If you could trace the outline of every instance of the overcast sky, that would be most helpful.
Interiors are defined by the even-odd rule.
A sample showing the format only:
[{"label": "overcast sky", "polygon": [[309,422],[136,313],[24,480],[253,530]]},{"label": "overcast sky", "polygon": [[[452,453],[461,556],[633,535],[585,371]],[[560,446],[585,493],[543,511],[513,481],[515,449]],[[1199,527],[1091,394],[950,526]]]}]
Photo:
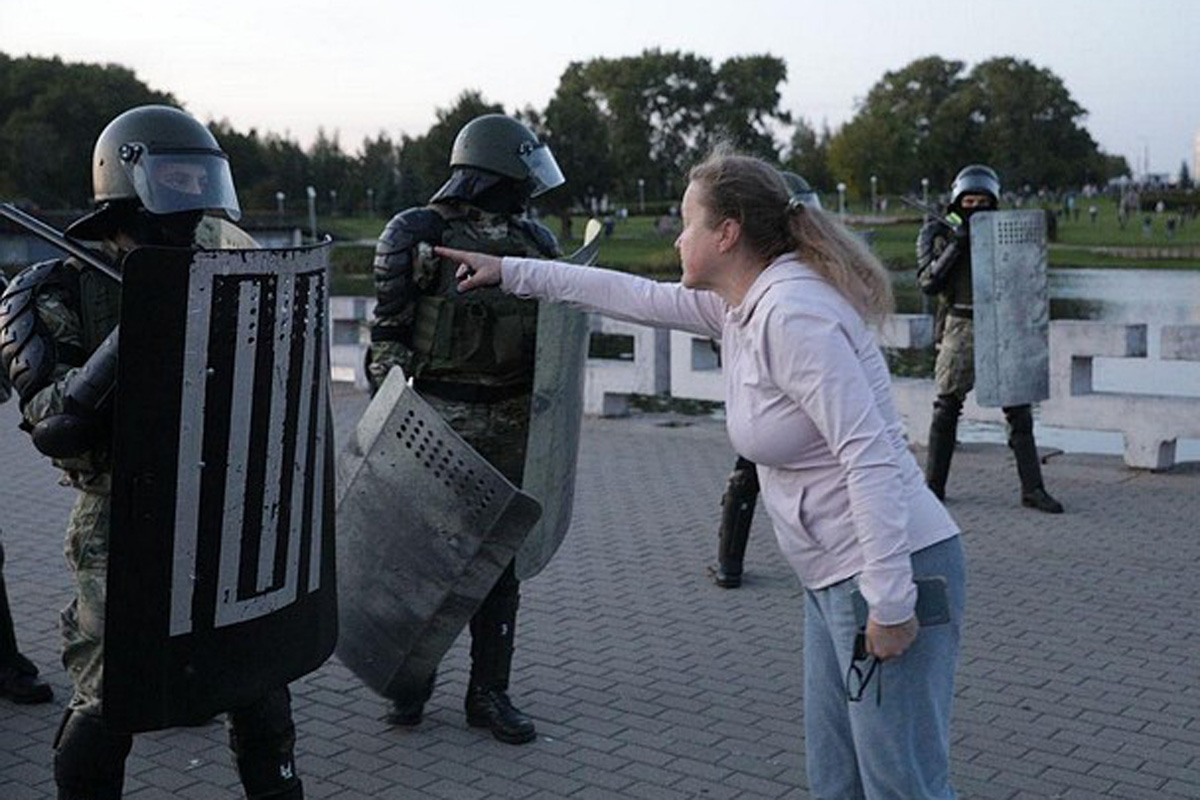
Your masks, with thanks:
[{"label": "overcast sky", "polygon": [[783,88],[783,108],[816,123],[842,124],[881,75],[928,54],[965,61],[968,67],[993,56],[1012,55],[1054,71],[1089,114],[1084,124],[1105,151],[1126,156],[1133,169],[1176,174],[1183,160],[1194,170],[1193,147],[1200,125],[1200,0],[999,0],[955,3],[944,0],[689,0],[685,2],[645,0],[484,2],[477,0],[423,2],[371,0],[247,0],[124,2],[117,0],[0,0],[0,51],[10,55],[58,56],[67,61],[116,62],[130,67],[153,88],[171,92],[201,119],[226,118],[238,129],[287,134],[308,145],[319,127],[338,134],[344,149],[354,152],[367,134],[421,134],[463,89],[473,88],[509,109],[545,106],[569,61],[633,55],[652,47],[697,53],[718,62],[734,55],[769,53],[785,59],[790,76]]}]

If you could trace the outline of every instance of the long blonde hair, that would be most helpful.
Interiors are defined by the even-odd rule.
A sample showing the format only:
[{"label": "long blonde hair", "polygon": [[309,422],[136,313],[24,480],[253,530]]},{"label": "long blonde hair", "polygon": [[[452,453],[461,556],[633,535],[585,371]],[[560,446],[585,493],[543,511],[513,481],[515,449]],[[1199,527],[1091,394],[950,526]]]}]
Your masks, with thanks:
[{"label": "long blonde hair", "polygon": [[709,215],[708,223],[714,227],[726,218],[739,221],[744,240],[754,254],[768,262],[792,250],[832,285],[868,322],[878,324],[894,309],[893,289],[887,271],[862,240],[832,216],[819,209],[810,208],[792,198],[779,171],[760,159],[737,154],[722,144],[689,172],[689,180],[703,187],[702,202]]}]

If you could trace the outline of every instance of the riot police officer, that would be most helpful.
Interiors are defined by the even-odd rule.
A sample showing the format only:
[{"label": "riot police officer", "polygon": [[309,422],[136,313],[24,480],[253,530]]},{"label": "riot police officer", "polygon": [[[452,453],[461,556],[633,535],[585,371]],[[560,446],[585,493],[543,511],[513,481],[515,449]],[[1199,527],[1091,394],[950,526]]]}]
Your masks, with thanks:
[{"label": "riot police officer", "polygon": [[[400,366],[418,391],[470,445],[517,486],[521,484],[528,435],[538,309],[535,301],[512,298],[496,290],[463,296],[456,291],[455,265],[433,256],[432,245],[460,247],[503,255],[554,257],[560,249],[551,231],[526,216],[530,199],[565,182],[549,148],[521,122],[499,113],[476,117],[458,132],[450,157],[451,176],[424,207],[409,208],[391,219],[380,236],[373,267],[378,298],[368,365],[369,381],[377,389],[393,366]],[[512,705],[508,695],[520,586],[511,562],[471,621],[471,673],[465,704],[468,722],[475,727],[487,727],[498,740],[516,745],[536,738],[534,723]],[[433,678],[419,696],[393,697],[389,722],[405,726],[418,724],[433,687]]]},{"label": "riot police officer", "polygon": [[[718,556],[716,568],[710,568],[715,585],[722,588],[738,588],[742,581],[744,557],[760,488],[755,464],[739,455],[727,480],[726,489],[721,499],[722,513],[718,536]],[[808,207],[818,209],[822,207],[818,194],[802,176],[790,171],[781,171],[781,175],[787,185],[792,198]]]},{"label": "riot police officer", "polygon": [[[936,396],[929,435],[926,475],[928,486],[938,497],[944,499],[946,483],[956,440],[957,424],[965,397],[974,386],[973,295],[968,221],[975,211],[997,209],[1001,182],[993,169],[983,165],[969,165],[961,170],[953,181],[947,219],[951,224],[932,218],[924,224],[917,238],[918,283],[924,294],[939,296],[939,346],[935,366]],[[1034,438],[1031,405],[1025,404],[1003,408],[1008,426],[1008,443],[1014,454],[1020,480],[1022,505],[1048,513],[1061,513],[1064,507],[1047,492],[1044,486]]]},{"label": "riot police officer", "polygon": [[[112,462],[109,401],[115,381],[115,329],[120,315],[120,284],[97,270],[71,258],[34,265],[19,274],[0,301],[0,358],[20,399],[24,427],[79,493],[68,524],[65,553],[76,580],[77,596],[62,613],[63,660],[75,690],[55,738],[54,772],[60,800],[106,800],[120,797],[132,736],[110,729],[102,715],[105,612]],[[67,235],[96,243],[113,264],[141,245],[193,247],[205,212],[238,219],[240,212],[227,158],[210,132],[186,112],[166,106],[141,106],[118,115],[99,135],[92,155],[95,210],[68,227]],[[229,742],[247,798],[293,799],[303,797],[293,762],[294,729],[287,689],[280,686],[247,707],[228,711]]]}]

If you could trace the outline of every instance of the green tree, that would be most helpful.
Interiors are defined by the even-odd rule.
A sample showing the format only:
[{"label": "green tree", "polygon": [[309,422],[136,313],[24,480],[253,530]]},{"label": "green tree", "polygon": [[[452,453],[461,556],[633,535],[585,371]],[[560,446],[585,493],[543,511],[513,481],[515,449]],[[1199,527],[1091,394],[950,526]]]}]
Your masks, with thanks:
[{"label": "green tree", "polygon": [[961,89],[963,63],[930,56],[915,61],[899,70],[887,73],[871,89],[858,108],[855,117],[834,136],[829,145],[829,162],[835,179],[846,182],[852,192],[861,195],[869,191],[870,175],[897,191],[910,191],[926,176],[938,186],[949,180],[962,156],[956,137],[961,131],[960,122],[944,114],[945,103]]},{"label": "green tree", "polygon": [[798,119],[790,143],[789,153],[782,163],[784,168],[795,172],[805,178],[816,191],[832,192],[836,183],[831,172],[829,160],[829,149],[832,136],[827,125],[823,125],[819,134],[805,119]]},{"label": "green tree", "polygon": [[28,200],[41,206],[81,208],[91,206],[91,156],[95,139],[111,119],[131,107],[151,103],[179,105],[171,94],[150,90],[131,70],[117,65],[68,64],[57,58],[47,59],[32,57],[12,58],[0,53],[0,195]]}]

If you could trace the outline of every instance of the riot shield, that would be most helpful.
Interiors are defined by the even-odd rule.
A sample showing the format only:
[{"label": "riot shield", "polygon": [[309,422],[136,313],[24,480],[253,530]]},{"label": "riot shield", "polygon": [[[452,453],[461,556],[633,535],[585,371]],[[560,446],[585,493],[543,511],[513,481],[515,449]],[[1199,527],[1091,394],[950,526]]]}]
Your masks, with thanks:
[{"label": "riot shield", "polygon": [[1047,253],[1044,212],[1040,210],[981,212],[972,214],[970,224],[974,317],[975,387],[977,403],[985,407],[1003,407],[1033,403],[1049,397]]},{"label": "riot shield", "polygon": [[105,638],[104,715],[114,729],[139,732],[188,723],[250,702],[318,667],[333,650],[337,634],[334,554],[332,429],[329,402],[327,245],[301,249],[198,252],[155,248],[137,249],[125,259],[118,375],[114,422],[114,469]]},{"label": "riot shield", "polygon": [[[542,516],[518,551],[515,563],[516,576],[522,581],[535,576],[546,566],[564,539],[571,520],[583,402],[586,350],[589,338],[588,315],[563,304],[541,303],[539,307],[534,383],[532,393],[530,422],[522,484],[524,489],[542,504]],[[596,259],[602,227],[598,220],[591,219],[586,227],[583,246],[565,260],[580,264],[590,264]]]},{"label": "riot shield", "polygon": [[337,649],[338,657],[373,690],[389,698],[421,692],[451,644],[490,592],[541,512],[537,502],[517,489],[457,435],[437,413],[407,384],[401,369],[393,369],[373,399],[340,457],[337,503],[341,633]]}]

